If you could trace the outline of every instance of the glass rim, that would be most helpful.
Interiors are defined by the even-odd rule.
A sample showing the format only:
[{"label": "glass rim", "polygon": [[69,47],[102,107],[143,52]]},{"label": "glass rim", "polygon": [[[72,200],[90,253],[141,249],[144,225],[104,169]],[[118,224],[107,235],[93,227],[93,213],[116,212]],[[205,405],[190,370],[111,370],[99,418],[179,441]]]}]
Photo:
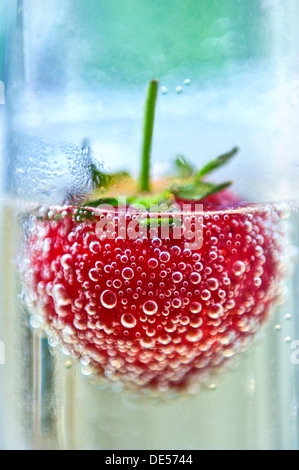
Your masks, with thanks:
[{"label": "glass rim", "polygon": [[[277,200],[266,202],[251,202],[245,201],[239,204],[213,206],[201,203],[193,203],[195,210],[165,210],[151,211],[147,209],[143,210],[133,205],[123,206],[115,206],[104,203],[94,207],[92,205],[76,203],[60,204],[27,201],[11,198],[7,194],[0,199],[6,203],[20,209],[21,212],[26,212],[35,216],[41,209],[45,212],[61,213],[72,209],[75,210],[93,212],[94,217],[98,217],[105,213],[117,215],[122,212],[133,216],[136,215],[146,218],[159,217],[161,218],[170,216],[174,218],[178,218],[184,216],[206,216],[242,214],[267,213],[277,212],[278,214],[299,209],[299,199],[289,199]],[[191,201],[184,205],[190,208]],[[177,202],[172,205],[175,206]]]}]

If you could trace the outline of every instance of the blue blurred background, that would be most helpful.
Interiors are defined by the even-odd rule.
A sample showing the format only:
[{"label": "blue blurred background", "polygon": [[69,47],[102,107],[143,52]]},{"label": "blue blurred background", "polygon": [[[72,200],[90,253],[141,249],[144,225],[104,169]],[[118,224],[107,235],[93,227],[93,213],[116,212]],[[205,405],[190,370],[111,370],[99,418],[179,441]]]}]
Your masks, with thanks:
[{"label": "blue blurred background", "polygon": [[[3,90],[2,85],[4,82],[4,45],[5,29],[6,7],[6,0],[0,0],[0,83],[0,94]],[[2,395],[1,397],[2,389],[2,385],[3,379],[2,374],[4,365],[0,365],[0,449],[3,449],[3,438],[2,434],[3,430],[2,421]],[[2,95],[0,95],[0,157],[1,155],[1,149],[3,141],[3,125],[4,103],[3,105]],[[3,341],[1,330],[1,325],[2,309],[1,307],[0,314],[0,341]],[[0,205],[0,236],[2,236],[2,232],[1,221],[2,223],[1,209],[2,205]],[[0,158],[0,181],[2,182],[2,158]],[[2,243],[0,243],[0,263],[2,259]],[[3,272],[1,268],[0,273],[0,287],[2,284],[2,279],[1,279]],[[0,294],[2,299],[1,287],[0,288]],[[2,184],[1,185],[1,195],[2,193]]]}]

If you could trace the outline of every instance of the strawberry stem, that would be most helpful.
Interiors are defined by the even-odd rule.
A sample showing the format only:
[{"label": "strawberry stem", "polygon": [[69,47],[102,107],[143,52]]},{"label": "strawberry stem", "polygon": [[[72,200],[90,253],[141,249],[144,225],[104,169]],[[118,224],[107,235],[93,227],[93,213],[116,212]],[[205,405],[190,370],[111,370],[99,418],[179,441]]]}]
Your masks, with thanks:
[{"label": "strawberry stem", "polygon": [[147,97],[145,110],[144,127],[143,139],[142,154],[142,161],[140,177],[140,192],[150,192],[150,160],[151,156],[152,140],[154,125],[156,103],[157,99],[158,85],[158,80],[152,80],[149,84]]}]

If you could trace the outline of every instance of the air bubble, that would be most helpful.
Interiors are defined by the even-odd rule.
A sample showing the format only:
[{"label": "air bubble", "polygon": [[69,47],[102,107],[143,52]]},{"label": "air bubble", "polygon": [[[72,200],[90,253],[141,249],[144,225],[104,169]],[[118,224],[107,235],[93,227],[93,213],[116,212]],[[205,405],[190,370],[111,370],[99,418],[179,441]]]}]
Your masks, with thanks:
[{"label": "air bubble", "polygon": [[199,316],[194,320],[194,318],[191,322],[190,320],[190,326],[194,328],[200,328],[198,327],[202,326],[203,322],[202,318]]},{"label": "air bubble", "polygon": [[202,305],[198,302],[192,302],[189,307],[190,311],[195,314],[199,313],[202,309]]},{"label": "air bubble", "polygon": [[161,239],[157,237],[156,237],[152,239],[152,245],[155,247],[160,247],[162,243]]},{"label": "air bubble", "polygon": [[220,304],[214,304],[214,305],[210,307],[208,314],[209,317],[213,319],[217,319],[222,316],[224,311],[222,305]]},{"label": "air bubble", "polygon": [[155,258],[151,258],[148,262],[148,264],[149,268],[154,269],[158,266],[158,262]]},{"label": "air bubble", "polygon": [[93,316],[94,315],[97,313],[97,310],[95,306],[90,304],[87,304],[86,308],[85,306],[85,309],[89,315]]},{"label": "air bubble", "polygon": [[137,323],[136,318],[131,314],[127,313],[122,315],[121,320],[122,325],[126,328],[133,328],[135,327]]},{"label": "air bubble", "polygon": [[218,289],[219,285],[218,281],[216,280],[218,279],[213,278],[209,278],[207,281],[208,286],[210,290],[214,291],[214,290]]},{"label": "air bubble", "polygon": [[183,275],[179,272],[175,272],[174,274],[173,272],[172,278],[173,282],[178,283],[182,281],[183,277]]},{"label": "air bubble", "polygon": [[97,282],[99,280],[100,276],[100,274],[98,270],[96,269],[91,269],[88,274],[89,274],[89,277],[92,281]]},{"label": "air bubble", "polygon": [[144,303],[143,308],[144,313],[148,315],[153,315],[157,312],[158,308],[157,303],[153,301],[148,301]]},{"label": "air bubble", "polygon": [[69,359],[69,361],[66,361],[65,364],[66,369],[70,369],[72,367],[72,363]]},{"label": "air bubble", "polygon": [[217,252],[213,251],[212,250],[209,254],[209,255],[211,259],[212,260],[214,261],[215,260],[219,257],[218,256]]},{"label": "air bubble", "polygon": [[235,353],[233,350],[228,348],[229,349],[224,350],[222,354],[223,354],[224,357],[229,358],[233,357]]},{"label": "air bubble", "polygon": [[127,280],[129,280],[133,278],[134,276],[134,271],[130,268],[124,268],[122,272],[122,277]]},{"label": "air bubble", "polygon": [[255,277],[254,280],[254,284],[256,287],[260,287],[262,283],[262,279],[259,277]]},{"label": "air bubble", "polygon": [[61,284],[55,284],[52,290],[52,295],[54,300],[57,304],[59,306],[63,306],[68,305],[71,303],[71,299],[68,296],[65,287]]},{"label": "air bubble", "polygon": [[113,282],[113,287],[117,289],[118,289],[122,286],[122,282],[118,279],[115,279]]},{"label": "air bubble", "polygon": [[175,308],[180,308],[182,303],[180,299],[177,298],[172,301],[172,306]]},{"label": "air bubble", "polygon": [[196,272],[192,272],[190,275],[190,281],[194,284],[198,284],[201,280],[201,275]]},{"label": "air bubble", "polygon": [[192,330],[187,333],[185,337],[186,337],[186,340],[193,343],[201,340],[203,336],[203,334],[201,330]]},{"label": "air bubble", "polygon": [[262,247],[260,246],[256,246],[255,249],[255,253],[256,257],[261,257],[264,253],[264,251]]},{"label": "air bubble", "polygon": [[277,212],[279,216],[282,220],[288,219],[290,217],[291,211],[290,207],[289,205],[285,203],[281,203],[281,204],[277,206]]},{"label": "air bubble", "polygon": [[86,366],[90,364],[90,359],[88,357],[84,356],[82,356],[82,359],[81,357],[80,362],[82,366]]},{"label": "air bubble", "polygon": [[90,243],[89,247],[91,252],[95,254],[96,254],[100,252],[100,243],[96,241],[94,241]]},{"label": "air bubble", "polygon": [[124,360],[120,357],[115,357],[117,358],[114,358],[110,360],[110,364],[113,368],[113,369],[117,370],[122,368],[121,367],[124,365]]},{"label": "air bubble", "polygon": [[245,271],[246,270],[246,266],[244,262],[240,261],[236,261],[233,266],[233,273],[237,276],[241,276]]},{"label": "air bubble", "polygon": [[171,342],[171,338],[170,335],[166,334],[159,336],[158,339],[159,343],[165,345],[169,344]]},{"label": "air bubble", "polygon": [[244,223],[244,227],[246,232],[249,233],[252,231],[253,227],[252,223],[249,221],[245,221]]},{"label": "air bubble", "polygon": [[115,307],[117,303],[117,298],[114,292],[110,290],[105,290],[101,295],[100,299],[103,306],[104,307],[108,309],[111,309]]},{"label": "air bubble", "polygon": [[32,315],[30,318],[30,326],[35,329],[36,329],[40,328],[42,324],[42,320],[40,316],[36,315]]},{"label": "air bubble", "polygon": [[89,366],[83,366],[81,369],[81,371],[82,375],[86,376],[90,376],[92,374],[93,370],[92,366],[88,365]]},{"label": "air bubble", "polygon": [[174,255],[180,255],[181,251],[181,248],[175,245],[176,246],[172,246],[171,251],[172,251]]},{"label": "air bubble", "polygon": [[151,337],[155,336],[156,332],[156,330],[154,328],[148,327],[146,331],[147,336]]},{"label": "air bubble", "polygon": [[154,339],[149,337],[145,337],[140,340],[140,346],[147,349],[149,348],[153,348],[155,345],[155,341]]},{"label": "air bubble", "polygon": [[62,256],[60,261],[63,268],[64,269],[66,270],[71,268],[73,259],[71,254],[66,254]]},{"label": "air bubble", "polygon": [[160,259],[163,263],[167,263],[170,259],[170,254],[167,252],[161,252],[159,257]]},{"label": "air bubble", "polygon": [[203,264],[200,262],[196,262],[194,266],[194,269],[199,272],[202,271],[203,267]]},{"label": "air bubble", "polygon": [[204,289],[201,294],[201,298],[206,301],[210,299],[211,295],[210,291],[206,289]]}]

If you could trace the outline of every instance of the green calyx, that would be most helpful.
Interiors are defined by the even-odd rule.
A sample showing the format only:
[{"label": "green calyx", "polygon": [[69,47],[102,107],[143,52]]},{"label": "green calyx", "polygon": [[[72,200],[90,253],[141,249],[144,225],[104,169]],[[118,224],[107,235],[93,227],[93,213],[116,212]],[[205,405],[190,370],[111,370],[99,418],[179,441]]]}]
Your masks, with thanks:
[{"label": "green calyx", "polygon": [[[239,149],[235,147],[230,151],[208,162],[205,166],[198,170],[183,156],[179,155],[175,158],[174,162],[177,178],[173,184],[158,193],[152,193],[150,181],[151,155],[159,82],[156,79],[149,82],[145,107],[143,137],[141,156],[141,167],[136,194],[127,197],[127,203],[132,207],[141,205],[147,208],[155,204],[159,205],[164,203],[170,205],[176,200],[180,199],[182,200],[199,201],[211,195],[219,192],[231,186],[232,182],[229,181],[219,184],[208,182],[205,179],[211,172],[221,167],[227,163],[235,156]],[[97,207],[103,204],[108,204],[114,206],[118,206],[118,199],[114,196],[109,196],[109,190],[114,184],[127,178],[132,180],[130,176],[127,172],[122,171],[112,174],[101,173],[92,161],[90,165],[92,183],[96,190],[101,189],[101,197],[93,199],[92,196],[83,202],[83,207]],[[102,196],[102,192],[108,192],[107,196]]]},{"label": "green calyx", "polygon": [[180,181],[172,186],[171,190],[174,196],[179,199],[199,201],[211,195],[219,192],[231,186],[232,182],[230,181],[219,184],[215,184],[204,180],[204,177],[208,174],[224,165],[232,159],[239,150],[237,146],[231,150],[231,151],[221,155],[207,163],[201,170],[194,170],[193,166],[182,156],[178,156],[175,161],[176,167],[183,181]]}]

